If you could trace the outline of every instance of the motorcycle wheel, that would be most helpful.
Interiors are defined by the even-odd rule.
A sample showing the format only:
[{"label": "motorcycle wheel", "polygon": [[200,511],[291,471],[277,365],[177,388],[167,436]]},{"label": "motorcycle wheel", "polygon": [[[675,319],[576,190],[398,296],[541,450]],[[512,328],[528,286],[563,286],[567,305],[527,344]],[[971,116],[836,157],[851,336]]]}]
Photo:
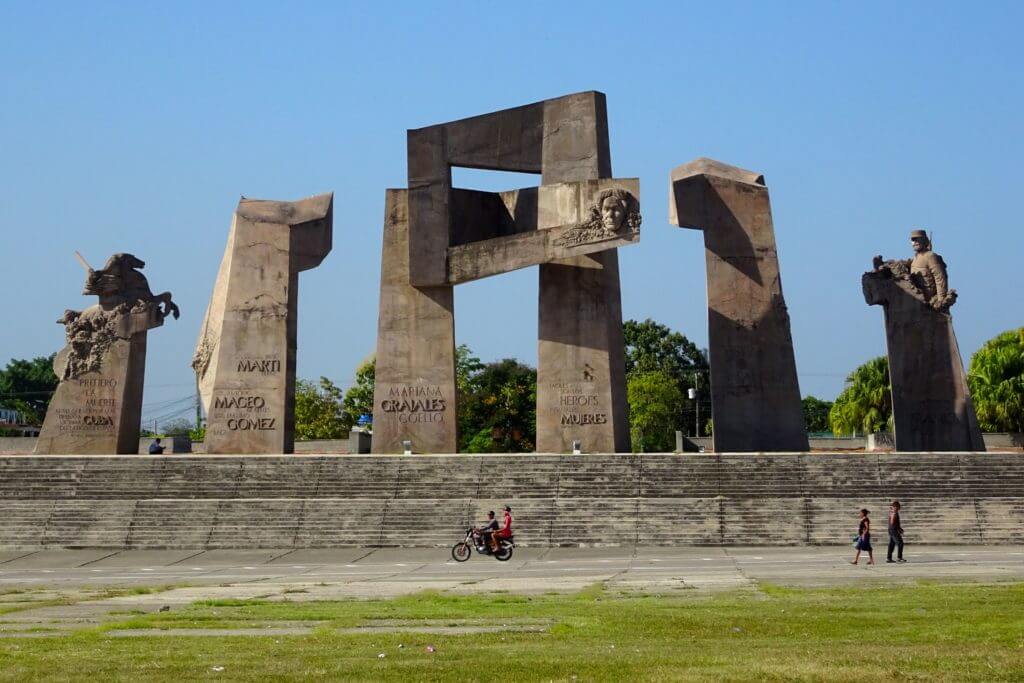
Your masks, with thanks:
[{"label": "motorcycle wheel", "polygon": [[472,549],[468,543],[461,542],[454,545],[451,551],[451,555],[454,560],[458,562],[464,562],[470,559],[472,553]]},{"label": "motorcycle wheel", "polygon": [[512,556],[513,550],[512,546],[504,545],[494,554],[495,559],[499,561],[505,561],[509,560]]}]

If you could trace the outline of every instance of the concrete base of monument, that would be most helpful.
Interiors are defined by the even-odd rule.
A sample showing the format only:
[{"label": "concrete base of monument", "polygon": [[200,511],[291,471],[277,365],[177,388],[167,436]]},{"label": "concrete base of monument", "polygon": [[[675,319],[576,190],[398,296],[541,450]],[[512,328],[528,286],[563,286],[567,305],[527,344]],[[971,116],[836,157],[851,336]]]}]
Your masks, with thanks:
[{"label": "concrete base of monument", "polygon": [[789,546],[847,544],[856,529],[859,508],[871,509],[877,530],[882,533],[889,501],[899,498],[908,539],[917,544],[1024,544],[1024,455],[1017,453],[801,453],[797,454],[645,454],[429,456],[16,456],[0,457],[0,548],[33,550],[62,548],[211,550],[264,548],[325,549],[344,547],[451,546],[490,510],[512,506],[517,543],[521,548],[569,546]]}]

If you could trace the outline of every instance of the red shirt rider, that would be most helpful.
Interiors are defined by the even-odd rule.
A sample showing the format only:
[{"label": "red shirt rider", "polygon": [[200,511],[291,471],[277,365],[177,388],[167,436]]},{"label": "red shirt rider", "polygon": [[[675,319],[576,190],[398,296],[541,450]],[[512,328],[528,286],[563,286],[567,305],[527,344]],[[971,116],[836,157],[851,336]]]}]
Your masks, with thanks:
[{"label": "red shirt rider", "polygon": [[493,535],[500,538],[508,538],[512,536],[512,519],[511,510],[509,506],[504,507],[503,523],[501,528]]}]

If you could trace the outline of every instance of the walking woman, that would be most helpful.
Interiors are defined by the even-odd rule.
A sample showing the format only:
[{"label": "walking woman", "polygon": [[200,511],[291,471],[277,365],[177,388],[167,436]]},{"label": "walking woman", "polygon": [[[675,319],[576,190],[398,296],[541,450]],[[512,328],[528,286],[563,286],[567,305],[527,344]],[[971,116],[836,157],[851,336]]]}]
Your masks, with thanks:
[{"label": "walking woman", "polygon": [[869,510],[865,509],[860,509],[860,520],[858,528],[858,537],[855,546],[857,551],[854,559],[850,564],[857,565],[862,551],[866,551],[869,556],[868,565],[874,565],[873,555],[873,551],[870,540],[870,529]]}]

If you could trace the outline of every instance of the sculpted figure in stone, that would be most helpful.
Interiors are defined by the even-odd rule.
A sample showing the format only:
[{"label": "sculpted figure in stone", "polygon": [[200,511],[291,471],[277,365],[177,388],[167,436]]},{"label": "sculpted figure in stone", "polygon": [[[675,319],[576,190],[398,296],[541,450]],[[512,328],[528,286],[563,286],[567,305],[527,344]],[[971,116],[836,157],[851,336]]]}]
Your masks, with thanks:
[{"label": "sculpted figure in stone", "polygon": [[638,200],[628,190],[613,188],[601,192],[594,204],[590,206],[586,219],[566,231],[554,242],[561,246],[569,246],[616,237],[625,228],[630,232],[638,232],[642,221]]},{"label": "sculpted figure in stone", "polygon": [[57,322],[65,325],[67,347],[55,359],[55,371],[60,380],[74,378],[86,373],[100,370],[106,350],[119,339],[129,339],[133,334],[160,326],[167,315],[171,314],[177,320],[181,311],[173,301],[170,291],[155,295],[151,292],[147,279],[139,270],[146,264],[132,254],[119,253],[111,256],[101,270],[88,269],[83,294],[99,296],[99,303],[81,312],[68,309]]},{"label": "sculpted figure in stone", "polygon": [[897,451],[981,451],[985,449],[971,399],[949,309],[957,301],[957,292],[948,287],[947,269],[943,258],[932,251],[929,238],[923,230],[914,230],[909,237],[915,254],[912,259],[884,261],[881,256],[874,256],[873,269],[862,276],[862,288],[867,304],[883,306],[892,396],[895,447]]},{"label": "sculpted figure in stone", "polygon": [[913,230],[910,237],[912,247],[915,254],[913,258],[906,260],[883,260],[881,256],[874,256],[873,265],[875,273],[887,274],[894,278],[900,287],[935,310],[941,312],[947,312],[957,299],[957,291],[948,288],[947,268],[943,258],[932,250],[930,240],[924,230]]},{"label": "sculpted figure in stone", "polygon": [[55,356],[53,368],[60,382],[49,407],[35,452],[41,454],[59,453],[126,454],[137,452],[145,365],[147,331],[162,325],[167,314],[178,318],[180,313],[169,291],[154,296],[145,277],[139,270],[146,264],[131,254],[119,253],[110,257],[102,269],[94,270],[76,253],[87,272],[83,295],[98,296],[98,303],[81,311],[67,310],[57,322],[65,326],[66,346]]}]

